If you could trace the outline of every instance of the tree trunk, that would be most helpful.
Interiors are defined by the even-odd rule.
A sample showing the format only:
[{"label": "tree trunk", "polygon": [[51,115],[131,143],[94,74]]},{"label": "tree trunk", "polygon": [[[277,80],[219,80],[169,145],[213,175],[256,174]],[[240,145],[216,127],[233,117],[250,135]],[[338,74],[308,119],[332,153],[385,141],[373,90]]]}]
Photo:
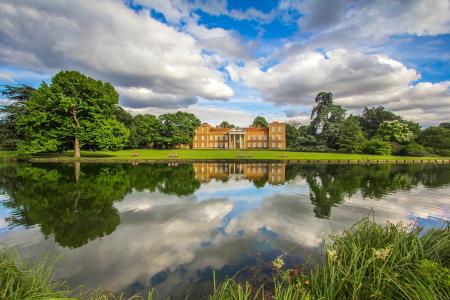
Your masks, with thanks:
[{"label": "tree trunk", "polygon": [[74,168],[75,182],[78,183],[79,181],[81,165],[79,161],[75,161],[74,164]]},{"label": "tree trunk", "polygon": [[74,141],[74,157],[75,161],[78,161],[80,157],[80,150],[79,141],[77,136],[75,136]]},{"label": "tree trunk", "polygon": [[78,137],[79,121],[78,123],[77,114],[75,108],[73,108],[72,111],[72,115],[74,123],[74,125],[73,123],[75,133],[74,140],[74,160],[77,161],[79,160],[80,156],[80,147]]}]

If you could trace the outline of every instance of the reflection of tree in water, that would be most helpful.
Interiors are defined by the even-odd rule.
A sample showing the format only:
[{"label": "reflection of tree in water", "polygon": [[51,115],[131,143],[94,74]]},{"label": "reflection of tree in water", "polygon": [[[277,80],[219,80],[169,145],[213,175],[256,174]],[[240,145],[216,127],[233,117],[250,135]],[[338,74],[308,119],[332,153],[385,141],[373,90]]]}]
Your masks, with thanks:
[{"label": "reflection of tree in water", "polygon": [[351,196],[359,190],[364,198],[372,198],[379,199],[390,193],[400,190],[409,190],[421,184],[429,188],[441,187],[450,183],[450,173],[447,166],[443,165],[287,165],[286,172],[286,180],[289,181],[299,176],[305,179],[309,186],[311,203],[315,205],[314,211],[316,216],[322,218],[330,218],[331,207],[343,202],[345,197]]},{"label": "reflection of tree in water", "polygon": [[39,224],[42,232],[47,237],[52,235],[59,244],[66,247],[75,248],[99,237],[112,233],[120,222],[118,211],[112,206],[113,202],[122,199],[128,188],[128,178],[120,167],[93,168],[89,166],[83,166],[78,182],[72,165],[57,165],[38,167],[13,165],[8,172],[10,176],[5,176],[5,169],[0,170],[2,179],[0,184],[10,196],[10,200],[4,204],[15,211],[9,221],[11,226],[19,225],[30,226]]},{"label": "reflection of tree in water", "polygon": [[139,190],[148,189],[153,191],[156,189],[163,193],[182,195],[192,194],[201,184],[194,179],[192,166],[188,165],[173,167],[162,165],[133,166],[116,164],[112,165],[100,165],[86,164],[82,165],[80,174],[77,174],[77,168],[70,165],[57,164],[32,166],[28,165],[11,164],[0,166],[0,191],[6,192],[11,198],[3,203],[7,207],[13,209],[13,215],[8,219],[10,226],[22,225],[27,226],[40,225],[42,233],[47,237],[53,235],[56,242],[62,246],[73,248],[80,247],[89,241],[112,233],[121,221],[117,209],[112,205],[116,201],[120,201],[133,187]]}]

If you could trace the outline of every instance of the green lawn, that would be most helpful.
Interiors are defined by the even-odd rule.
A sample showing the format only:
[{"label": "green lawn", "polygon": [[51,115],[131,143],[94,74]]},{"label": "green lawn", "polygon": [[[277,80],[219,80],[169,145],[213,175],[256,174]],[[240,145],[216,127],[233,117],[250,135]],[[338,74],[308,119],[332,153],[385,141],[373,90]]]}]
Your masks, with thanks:
[{"label": "green lawn", "polygon": [[[229,159],[227,160],[236,159],[273,160],[328,160],[401,160],[440,159],[450,159],[447,157],[416,157],[394,156],[371,155],[361,154],[320,153],[316,152],[296,152],[268,150],[184,150],[165,150],[143,149],[136,149],[132,150],[110,151],[99,151],[95,152],[81,151],[81,157],[86,160],[105,159],[118,160],[125,159],[154,160],[180,159],[184,160],[195,159]],[[37,157],[50,158],[70,158],[74,153],[70,151],[61,156],[55,155],[40,155]],[[134,153],[138,153],[138,156],[133,156]],[[173,157],[175,153],[178,157]]]}]

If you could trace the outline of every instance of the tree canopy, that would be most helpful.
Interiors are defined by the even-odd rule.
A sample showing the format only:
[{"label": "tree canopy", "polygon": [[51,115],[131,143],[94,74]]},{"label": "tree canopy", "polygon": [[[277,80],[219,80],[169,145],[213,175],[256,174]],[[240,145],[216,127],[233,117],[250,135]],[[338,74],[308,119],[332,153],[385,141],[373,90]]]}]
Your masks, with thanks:
[{"label": "tree canopy", "polygon": [[19,152],[23,154],[31,154],[41,152],[53,152],[73,148],[75,158],[79,157],[79,148],[84,146],[98,150],[118,150],[125,144],[129,135],[128,129],[115,118],[118,102],[118,95],[112,85],[86,76],[76,71],[61,71],[53,77],[50,85],[44,83],[36,90],[25,104],[26,113],[20,115],[17,119],[16,123],[19,130],[24,136],[24,140],[18,145]]},{"label": "tree canopy", "polygon": [[405,144],[409,143],[413,141],[414,136],[413,132],[409,129],[408,125],[401,121],[397,120],[391,121],[385,121],[380,125],[378,129],[377,134],[380,138],[386,141],[392,142],[396,142],[400,144]]},{"label": "tree canopy", "polygon": [[266,119],[265,118],[261,116],[257,116],[254,120],[252,125],[255,127],[268,127],[268,123]]},{"label": "tree canopy", "polygon": [[227,121],[223,121],[220,123],[220,127],[223,128],[235,128],[235,125],[231,124]]}]

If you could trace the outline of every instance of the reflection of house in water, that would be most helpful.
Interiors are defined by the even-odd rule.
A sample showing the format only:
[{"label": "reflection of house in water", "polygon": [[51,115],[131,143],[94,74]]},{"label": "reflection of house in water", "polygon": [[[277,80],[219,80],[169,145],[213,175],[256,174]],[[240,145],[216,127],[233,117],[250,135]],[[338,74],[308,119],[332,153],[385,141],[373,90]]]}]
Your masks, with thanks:
[{"label": "reflection of house in water", "polygon": [[267,181],[271,184],[280,184],[285,182],[285,171],[286,163],[208,163],[193,163],[195,178],[201,182],[208,182],[212,179],[225,180],[232,178],[244,178],[256,182],[263,182]]}]

